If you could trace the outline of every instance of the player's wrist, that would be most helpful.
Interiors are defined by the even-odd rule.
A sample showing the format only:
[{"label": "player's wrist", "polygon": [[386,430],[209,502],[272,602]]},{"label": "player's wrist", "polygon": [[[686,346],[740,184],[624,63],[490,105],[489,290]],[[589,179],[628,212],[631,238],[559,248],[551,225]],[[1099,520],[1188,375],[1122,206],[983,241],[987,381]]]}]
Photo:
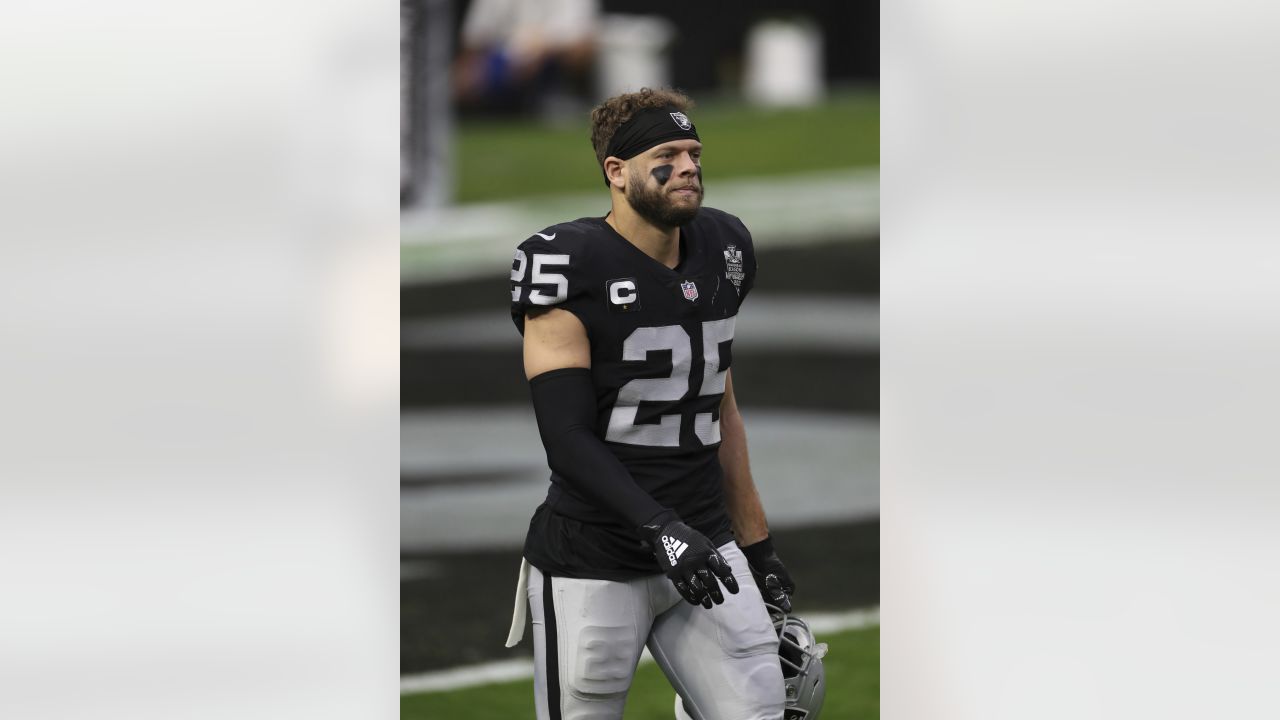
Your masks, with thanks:
[{"label": "player's wrist", "polygon": [[754,543],[740,547],[749,564],[753,567],[759,568],[766,562],[772,558],[776,558],[776,553],[771,536],[766,535],[765,538]]},{"label": "player's wrist", "polygon": [[651,544],[657,537],[662,532],[663,528],[674,522],[680,522],[682,518],[673,510],[665,509],[643,524],[637,529],[642,539]]}]

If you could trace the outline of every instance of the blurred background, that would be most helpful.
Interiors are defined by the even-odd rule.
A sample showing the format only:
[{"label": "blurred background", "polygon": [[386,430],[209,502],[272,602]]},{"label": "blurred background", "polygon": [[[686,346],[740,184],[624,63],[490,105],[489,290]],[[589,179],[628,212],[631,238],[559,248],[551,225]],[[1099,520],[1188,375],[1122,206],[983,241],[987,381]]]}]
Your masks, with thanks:
[{"label": "blurred background", "polygon": [[[516,692],[509,712],[479,707],[495,690],[443,710],[436,694],[392,697],[386,685],[403,646],[402,689],[431,666],[519,665],[528,649],[502,650],[522,526],[544,482],[532,441],[497,424],[527,406],[506,317],[477,324],[467,316],[503,315],[511,247],[547,222],[604,209],[584,132],[546,106],[512,114],[454,103],[450,87],[466,7],[399,7],[353,0],[319,3],[68,2],[0,4],[5,112],[0,114],[0,283],[5,288],[0,526],[0,717],[37,720],[90,717],[135,720],[419,717],[529,718],[529,691]],[[784,412],[880,427],[881,606],[893,640],[861,656],[832,634],[827,666],[882,659],[883,698],[893,717],[971,720],[1277,717],[1280,575],[1275,444],[1280,248],[1276,3],[904,1],[882,6],[880,219],[873,216],[875,88],[840,59],[876,46],[870,7],[764,9],[690,2],[658,60],[702,102],[710,202],[749,219],[763,251],[760,284],[744,314],[742,400],[782,552],[800,566],[797,606],[809,617],[868,605],[874,518],[835,496],[827,520],[785,520],[815,476],[853,487],[868,477],[856,464],[831,476],[804,462],[763,467]],[[763,20],[808,17],[822,34],[822,101],[798,108],[748,101],[748,32]],[[838,255],[875,247],[878,234],[893,239],[880,256],[880,411],[851,402],[870,350],[832,347],[848,325],[813,339],[806,322],[844,323],[875,297],[857,277],[870,266]],[[404,252],[406,408],[402,491],[395,325]],[[763,372],[769,354],[828,358],[841,374]],[[786,326],[762,317],[800,295],[825,296],[826,313],[788,313]],[[836,451],[862,463],[854,432],[814,441],[812,461]],[[695,85],[680,54],[715,49],[714,81]],[[479,452],[442,446],[469,435],[467,412],[495,438]],[[671,696],[646,667],[636,681],[660,717]],[[445,94],[433,101],[424,69],[434,48]],[[432,146],[406,122],[418,102],[421,127],[448,131]],[[449,180],[415,184],[432,156]],[[786,272],[788,249],[803,261],[799,280]],[[464,385],[463,360],[474,362],[482,381]],[[841,128],[839,139],[813,131],[824,118]],[[860,715],[828,703],[823,720]],[[743,29],[718,41],[709,34],[727,22]],[[837,538],[809,553],[806,536]]]},{"label": "blurred background", "polygon": [[869,3],[775,2],[697,3],[620,0],[402,0],[401,234],[401,682],[454,668],[531,657],[531,644],[505,649],[521,549],[530,514],[546,493],[548,475],[522,372],[520,338],[508,316],[508,273],[512,249],[535,230],[576,217],[605,215],[609,207],[589,140],[588,112],[603,97],[648,86],[680,87],[698,102],[691,115],[703,138],[706,204],[740,216],[753,232],[759,255],[758,283],[739,320],[735,349],[735,386],[747,425],[754,472],[781,555],[798,580],[797,611],[807,614],[877,608],[879,601],[879,279],[879,89],[878,6]]}]

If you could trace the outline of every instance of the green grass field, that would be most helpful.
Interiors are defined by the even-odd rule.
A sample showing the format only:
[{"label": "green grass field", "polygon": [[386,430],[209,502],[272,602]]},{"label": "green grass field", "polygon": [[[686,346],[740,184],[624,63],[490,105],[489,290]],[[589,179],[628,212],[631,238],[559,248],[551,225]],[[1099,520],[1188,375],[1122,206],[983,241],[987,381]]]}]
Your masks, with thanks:
[{"label": "green grass field", "polygon": [[[690,112],[704,143],[703,161],[709,180],[879,165],[879,96],[877,90],[836,94],[823,104],[812,108],[767,110],[734,103],[704,103]],[[457,135],[457,202],[505,201],[520,197],[604,189],[591,146],[586,116],[578,125],[552,127],[525,121],[460,122]]]},{"label": "green grass field", "polygon": [[[861,720],[879,717],[879,627],[823,635],[818,639],[828,643],[830,650],[824,662],[828,687],[821,720]],[[533,720],[533,683],[527,680],[451,691],[402,696],[400,718],[407,720]],[[673,690],[656,665],[650,663],[639,666],[629,697],[624,720],[672,720]]]}]

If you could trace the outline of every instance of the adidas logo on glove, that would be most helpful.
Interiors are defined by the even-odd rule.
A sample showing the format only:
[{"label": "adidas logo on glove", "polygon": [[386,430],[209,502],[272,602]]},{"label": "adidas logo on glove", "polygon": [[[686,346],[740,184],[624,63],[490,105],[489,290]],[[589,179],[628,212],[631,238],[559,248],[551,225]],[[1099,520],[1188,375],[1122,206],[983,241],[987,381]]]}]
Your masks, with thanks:
[{"label": "adidas logo on glove", "polygon": [[688,544],[678,540],[674,540],[668,536],[663,535],[662,540],[668,559],[672,566],[677,565],[678,559],[687,548]]}]

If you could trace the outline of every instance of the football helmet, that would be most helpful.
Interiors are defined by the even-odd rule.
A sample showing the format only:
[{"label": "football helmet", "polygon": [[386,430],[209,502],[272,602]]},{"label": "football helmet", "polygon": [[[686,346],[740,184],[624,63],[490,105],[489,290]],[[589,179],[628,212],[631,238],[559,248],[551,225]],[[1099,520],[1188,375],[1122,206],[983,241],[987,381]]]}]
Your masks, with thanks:
[{"label": "football helmet", "polygon": [[[805,621],[784,611],[779,607],[765,603],[779,638],[779,656],[785,688],[784,720],[818,720],[825,697],[825,675],[822,661],[828,650],[827,643],[818,643]],[[674,710],[676,720],[692,720],[692,715],[683,705],[681,698],[677,693]]]},{"label": "football helmet", "polygon": [[825,674],[822,660],[828,650],[827,643],[818,643],[807,623],[799,617],[789,614],[778,607],[765,603],[779,637],[779,657],[782,668],[785,690],[784,720],[816,720],[819,716],[825,697]]}]

